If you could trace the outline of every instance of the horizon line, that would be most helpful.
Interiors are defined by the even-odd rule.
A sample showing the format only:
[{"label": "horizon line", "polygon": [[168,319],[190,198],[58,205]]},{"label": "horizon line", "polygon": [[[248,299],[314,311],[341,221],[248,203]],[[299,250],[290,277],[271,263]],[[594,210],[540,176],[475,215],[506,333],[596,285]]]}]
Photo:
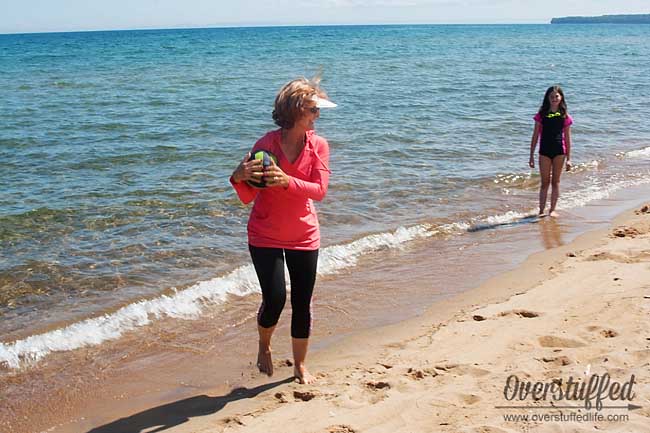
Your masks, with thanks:
[{"label": "horizon line", "polygon": [[500,25],[551,25],[550,21],[523,21],[519,22],[479,22],[473,23],[469,22],[427,23],[408,22],[400,23],[330,23],[284,24],[224,24],[200,26],[142,27],[128,28],[112,28],[90,29],[62,30],[24,31],[0,31],[0,36],[5,35],[22,35],[45,34],[80,33],[103,32],[136,31],[184,30],[228,29],[267,28],[300,27],[351,27],[374,26],[432,26],[436,25],[445,26],[477,26]]}]

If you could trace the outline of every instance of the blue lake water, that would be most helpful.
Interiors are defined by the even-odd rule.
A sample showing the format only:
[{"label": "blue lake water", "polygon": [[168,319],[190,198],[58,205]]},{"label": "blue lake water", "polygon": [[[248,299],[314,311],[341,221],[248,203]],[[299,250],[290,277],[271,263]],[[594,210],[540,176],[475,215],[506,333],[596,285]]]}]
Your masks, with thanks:
[{"label": "blue lake water", "polygon": [[[575,171],[564,175],[561,208],[580,207],[615,190],[650,181],[650,140],[648,92],[650,85],[650,25],[535,25],[463,26],[423,25],[248,28],[0,35],[0,336],[0,363],[25,354],[12,343],[57,322],[73,323],[148,298],[151,314],[184,315],[206,299],[225,303],[225,295],[255,292],[248,263],[245,232],[249,208],[239,203],[227,177],[254,142],[273,126],[271,114],[275,94],[286,80],[323,71],[323,86],[339,108],[322,111],[316,130],[330,142],[332,174],[329,194],[319,207],[323,238],[322,275],[354,264],[357,257],[439,232],[460,233],[478,225],[521,218],[536,208],[538,177],[527,165],[534,116],[547,86],[562,85],[573,121]],[[172,288],[195,290],[189,301],[159,302]],[[371,234],[386,234],[390,240],[373,238]]]}]

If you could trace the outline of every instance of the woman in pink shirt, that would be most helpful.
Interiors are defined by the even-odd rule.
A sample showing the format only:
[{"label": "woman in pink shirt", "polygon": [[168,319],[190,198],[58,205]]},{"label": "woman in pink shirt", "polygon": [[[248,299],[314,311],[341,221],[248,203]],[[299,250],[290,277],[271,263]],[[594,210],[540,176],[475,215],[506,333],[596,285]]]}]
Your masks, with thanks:
[{"label": "woman in pink shirt", "polygon": [[[285,303],[286,291],[284,268],[285,258],[290,275],[292,315],[291,329],[295,377],[302,383],[312,383],[315,379],[304,366],[311,327],[311,300],[316,277],[320,235],[318,219],[313,202],[322,200],[327,192],[329,177],[329,147],[327,141],[314,133],[314,123],[319,117],[321,108],[329,108],[337,106],[328,100],[326,94],[319,86],[319,78],[309,80],[302,78],[287,83],[280,91],[275,100],[273,119],[280,128],[264,135],[240,163],[229,180],[244,204],[254,201],[248,224],[248,237],[249,249],[262,291],[262,302],[258,314],[259,348],[257,366],[261,372],[272,375],[271,338]],[[278,163],[264,168],[261,160],[249,160],[251,155],[260,150],[265,150],[276,156]],[[247,181],[259,182],[261,179],[267,185],[263,188],[252,187]]]}]

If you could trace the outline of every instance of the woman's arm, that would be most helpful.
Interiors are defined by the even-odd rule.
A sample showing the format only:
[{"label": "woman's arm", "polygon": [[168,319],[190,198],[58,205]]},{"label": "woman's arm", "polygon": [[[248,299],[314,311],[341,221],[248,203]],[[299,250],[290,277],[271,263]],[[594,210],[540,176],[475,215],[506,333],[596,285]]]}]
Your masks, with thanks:
[{"label": "woman's arm", "polygon": [[268,187],[283,187],[290,194],[319,201],[323,199],[327,193],[329,178],[329,171],[321,168],[313,168],[311,178],[307,181],[288,175],[281,170],[276,164],[266,168],[264,172],[264,179]]},{"label": "woman's arm", "polygon": [[238,196],[242,203],[247,204],[254,200],[257,195],[259,190],[246,183],[247,180],[252,180],[259,181],[262,176],[262,160],[256,160],[248,161],[251,155],[250,151],[242,160],[233,173],[230,178],[230,182],[234,188]]},{"label": "woman's arm", "polygon": [[329,148],[326,142],[316,150],[310,150],[312,157],[313,166],[309,180],[304,180],[290,176],[285,173],[275,164],[265,169],[264,174],[264,179],[269,187],[279,186],[284,188],[289,193],[293,195],[318,201],[321,201],[326,195],[328,188],[330,170],[329,169]]},{"label": "woman's arm", "polygon": [[290,178],[287,191],[292,194],[318,201],[321,201],[327,193],[329,180],[329,172],[321,169],[314,169],[310,181],[303,180],[293,177]]}]

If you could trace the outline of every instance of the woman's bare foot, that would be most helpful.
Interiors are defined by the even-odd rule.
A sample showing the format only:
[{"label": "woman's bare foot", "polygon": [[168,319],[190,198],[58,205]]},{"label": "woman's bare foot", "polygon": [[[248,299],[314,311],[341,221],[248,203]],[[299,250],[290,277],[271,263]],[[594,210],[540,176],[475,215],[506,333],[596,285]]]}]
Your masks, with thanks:
[{"label": "woman's bare foot", "polygon": [[302,384],[310,384],[316,382],[316,377],[310,374],[309,372],[304,365],[296,365],[294,368],[294,377]]},{"label": "woman's bare foot", "polygon": [[273,376],[273,366],[270,346],[267,346],[261,343],[260,342],[259,347],[257,362],[257,366],[260,372],[268,375],[269,376]]},{"label": "woman's bare foot", "polygon": [[559,217],[559,214],[555,211],[551,211],[549,214],[550,217],[554,217],[555,218]]}]

